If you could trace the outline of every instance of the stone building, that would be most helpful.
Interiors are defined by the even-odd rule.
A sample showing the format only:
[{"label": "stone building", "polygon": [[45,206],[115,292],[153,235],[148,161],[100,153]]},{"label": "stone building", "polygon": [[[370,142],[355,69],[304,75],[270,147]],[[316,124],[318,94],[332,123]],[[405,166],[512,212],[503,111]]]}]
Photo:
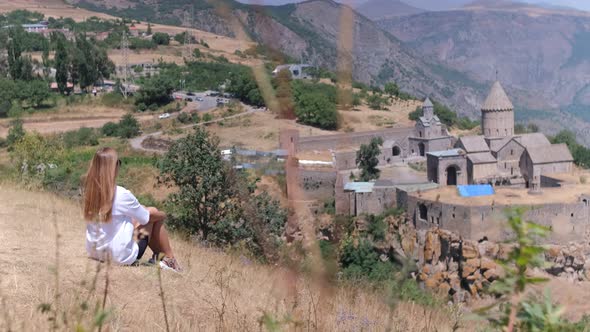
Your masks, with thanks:
[{"label": "stone building", "polygon": [[[535,170],[540,180],[543,175],[548,174],[571,172],[573,165],[573,159],[566,146],[552,145],[542,133],[532,133],[518,135],[514,134],[514,115],[513,106],[499,82],[495,82],[481,109],[482,117],[482,129],[483,135],[461,137],[455,144],[455,149],[430,152],[427,159],[428,180],[444,185],[483,184],[517,186],[530,186]],[[537,160],[534,170],[531,155]]]},{"label": "stone building", "polygon": [[462,185],[467,184],[467,164],[464,151],[460,149],[453,149],[449,150],[428,153],[427,158],[427,171],[428,179],[436,183],[447,185]]},{"label": "stone building", "polygon": [[453,145],[453,137],[449,135],[447,130],[438,117],[434,113],[434,106],[430,99],[427,97],[422,106],[423,114],[416,122],[416,123],[413,135],[409,137],[409,155],[425,157],[428,152],[445,150],[451,148]]}]

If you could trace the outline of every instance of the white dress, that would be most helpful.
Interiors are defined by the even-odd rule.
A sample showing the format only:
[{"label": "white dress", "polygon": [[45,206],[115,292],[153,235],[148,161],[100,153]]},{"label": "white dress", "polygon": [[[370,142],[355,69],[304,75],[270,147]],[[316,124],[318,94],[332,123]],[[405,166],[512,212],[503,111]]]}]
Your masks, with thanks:
[{"label": "white dress", "polygon": [[112,209],[112,221],[104,223],[92,222],[87,222],[86,241],[86,248],[89,256],[98,260],[105,260],[108,254],[111,258],[113,263],[123,265],[128,265],[132,264],[136,261],[139,249],[133,237],[134,230],[133,219],[142,225],[146,225],[149,221],[149,211],[142,206],[131,192],[123,187],[117,186]]}]

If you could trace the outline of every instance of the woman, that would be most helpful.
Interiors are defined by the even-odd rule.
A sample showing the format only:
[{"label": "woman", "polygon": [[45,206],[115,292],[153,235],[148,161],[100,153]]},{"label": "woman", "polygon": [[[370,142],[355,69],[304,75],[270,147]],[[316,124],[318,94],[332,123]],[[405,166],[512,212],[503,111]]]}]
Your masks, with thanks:
[{"label": "woman", "polygon": [[[116,180],[121,164],[116,151],[107,147],[98,150],[91,162],[84,184],[84,217],[87,222],[86,241],[86,247],[89,257],[103,261],[109,258],[116,264],[125,265],[131,265],[140,260],[149,245],[154,254],[154,261],[161,253],[165,256],[160,260],[159,264],[162,269],[168,269],[180,272],[181,268],[174,257],[170,244],[168,234],[163,223],[166,218],[166,214],[153,207],[143,207],[131,192],[124,188],[116,185]],[[135,242],[134,233],[137,228],[139,234]]]}]

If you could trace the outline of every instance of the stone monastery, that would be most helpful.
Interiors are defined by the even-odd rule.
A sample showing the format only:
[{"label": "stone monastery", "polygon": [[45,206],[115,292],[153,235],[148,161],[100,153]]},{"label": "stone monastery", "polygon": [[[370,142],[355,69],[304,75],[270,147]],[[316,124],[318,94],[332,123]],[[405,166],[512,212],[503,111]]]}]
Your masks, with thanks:
[{"label": "stone monastery", "polygon": [[[467,239],[478,240],[484,238],[501,241],[506,238],[506,208],[522,205],[527,210],[525,218],[553,228],[551,242],[582,239],[590,229],[590,186],[574,174],[573,158],[566,144],[552,144],[542,133],[514,134],[514,108],[500,83],[495,81],[481,109],[481,136],[452,137],[434,112],[434,106],[428,98],[422,103],[423,115],[416,122],[414,127],[389,128],[381,130],[321,136],[301,137],[297,130],[284,130],[280,136],[280,147],[288,151],[291,160],[295,160],[296,183],[306,201],[313,202],[318,206],[329,200],[334,200],[337,214],[356,215],[381,213],[391,208],[403,208],[412,219],[417,228],[437,227],[454,232]],[[361,145],[369,143],[373,137],[381,137],[384,143],[379,158],[382,175],[376,182],[352,182],[349,175],[356,169],[356,153]],[[492,194],[474,197],[462,194],[462,187],[470,188],[476,185],[491,185]],[[312,166],[307,159],[318,159],[323,156],[322,166]],[[415,171],[407,166],[411,164],[423,164],[424,171]]]}]

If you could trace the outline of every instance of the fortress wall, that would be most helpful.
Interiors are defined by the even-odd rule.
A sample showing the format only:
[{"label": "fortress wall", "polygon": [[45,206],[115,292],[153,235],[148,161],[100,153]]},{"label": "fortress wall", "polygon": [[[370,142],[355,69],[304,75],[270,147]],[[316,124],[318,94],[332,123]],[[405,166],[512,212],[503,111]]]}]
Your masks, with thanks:
[{"label": "fortress wall", "polygon": [[299,139],[297,147],[298,151],[333,150],[354,146],[358,146],[369,143],[373,137],[381,137],[384,141],[391,140],[402,140],[410,134],[413,130],[413,128],[410,127],[406,128],[390,128],[382,130],[356,133],[351,133],[319,136],[301,137]]},{"label": "fortress wall", "polygon": [[[436,201],[427,201],[414,194],[409,194],[405,200],[408,214],[418,229],[426,229],[437,227],[453,232],[467,239],[477,241],[486,238],[492,241],[502,241],[512,238],[507,222],[506,209],[514,206],[497,205],[487,206],[471,206],[441,203]],[[588,204],[590,198],[586,198],[585,203],[582,199],[578,202],[572,203],[554,203],[530,206],[523,206],[526,210],[524,216],[525,220],[549,227],[551,231],[549,238],[541,240],[546,243],[562,243],[583,240],[590,229],[590,214]],[[421,205],[427,209],[426,218],[421,218]],[[398,204],[404,195],[397,194]]]},{"label": "fortress wall", "polygon": [[354,197],[353,201],[355,201],[356,207],[356,215],[369,214],[377,215],[381,214],[387,210],[396,206],[395,202],[396,196],[395,188],[378,188],[370,193],[349,193]]},{"label": "fortress wall", "polygon": [[[334,155],[335,163],[334,165],[337,170],[351,170],[357,168],[356,161],[357,151],[346,151],[344,152],[336,152]],[[400,147],[402,149],[402,153],[398,156],[393,156],[393,148],[383,147],[381,150],[381,154],[378,156],[379,160],[379,165],[381,166],[401,161],[405,158],[405,151]]]}]

